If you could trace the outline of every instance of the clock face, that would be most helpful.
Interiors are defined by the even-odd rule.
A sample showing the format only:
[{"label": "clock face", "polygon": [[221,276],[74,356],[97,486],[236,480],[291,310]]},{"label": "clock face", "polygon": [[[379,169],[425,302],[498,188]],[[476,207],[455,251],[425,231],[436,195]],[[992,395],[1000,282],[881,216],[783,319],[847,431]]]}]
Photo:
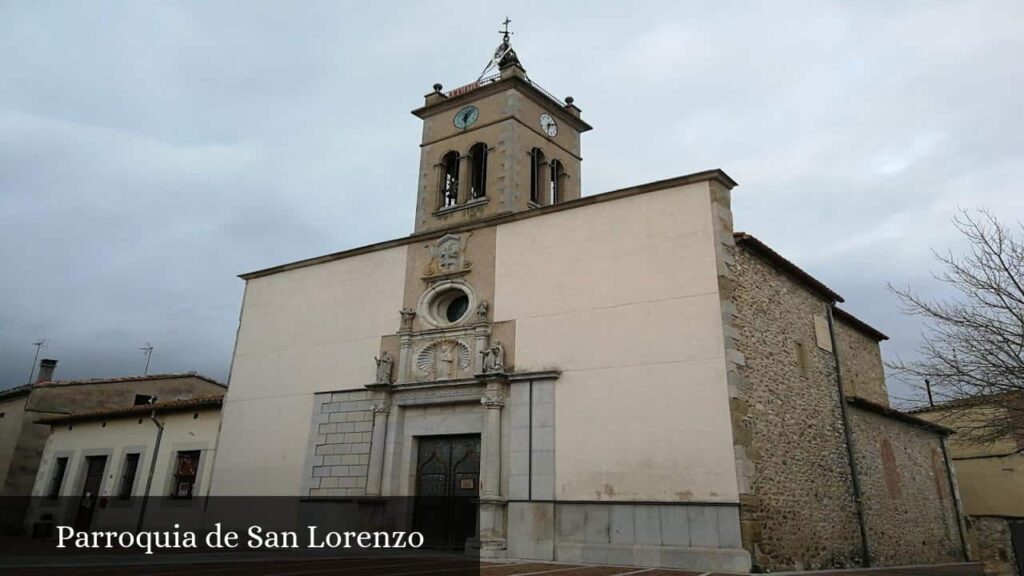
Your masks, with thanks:
[{"label": "clock face", "polygon": [[558,128],[556,123],[550,115],[545,113],[540,116],[540,124],[541,128],[548,136],[553,137],[557,135]]},{"label": "clock face", "polygon": [[472,125],[477,119],[479,115],[479,110],[474,106],[466,106],[458,111],[455,116],[453,121],[455,126],[460,129],[465,129]]}]

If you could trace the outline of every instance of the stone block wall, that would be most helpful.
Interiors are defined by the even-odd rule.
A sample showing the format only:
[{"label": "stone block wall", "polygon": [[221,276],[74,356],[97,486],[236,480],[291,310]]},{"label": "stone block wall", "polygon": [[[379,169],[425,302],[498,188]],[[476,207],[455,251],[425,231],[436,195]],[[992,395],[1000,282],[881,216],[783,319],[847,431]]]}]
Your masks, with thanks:
[{"label": "stone block wall", "polygon": [[554,539],[555,559],[560,562],[672,567],[745,573],[749,567],[748,555],[741,549],[741,539],[737,521],[738,511],[736,505],[601,503],[554,503],[555,530]]},{"label": "stone block wall", "polygon": [[969,520],[972,537],[972,548],[974,552],[975,559],[982,562],[985,576],[1022,576],[1018,570],[1018,562],[1013,545],[1011,534],[1011,523],[1017,523],[1024,524],[1024,519],[1014,519],[998,516],[971,516]]},{"label": "stone block wall", "polygon": [[742,355],[734,383],[736,389],[732,404],[733,427],[738,451],[746,455],[745,475],[749,488],[741,494],[741,522],[744,545],[751,554],[754,567],[763,570],[807,569],[860,566],[862,562],[862,545],[835,374],[834,355],[818,345],[814,316],[825,314],[829,303],[741,244],[736,246],[732,265],[732,303],[735,309],[731,324],[736,334],[735,346]]},{"label": "stone block wall", "polygon": [[555,385],[553,380],[515,382],[510,388],[509,404],[507,408],[510,421],[508,487],[508,497],[513,500],[553,500],[555,496],[555,438],[554,405]]},{"label": "stone block wall", "polygon": [[849,414],[858,473],[861,486],[871,565],[878,566],[961,562],[965,560],[958,524],[957,508],[942,452],[940,434],[909,423],[900,421],[850,405]]},{"label": "stone block wall", "polygon": [[837,316],[835,323],[840,362],[842,363],[844,391],[846,395],[859,397],[884,406],[890,406],[879,342]]},{"label": "stone block wall", "polygon": [[370,398],[371,391],[362,390],[319,394],[316,395],[314,425],[317,430],[312,434],[304,481],[305,492],[310,496],[365,496],[373,421],[373,402]]}]

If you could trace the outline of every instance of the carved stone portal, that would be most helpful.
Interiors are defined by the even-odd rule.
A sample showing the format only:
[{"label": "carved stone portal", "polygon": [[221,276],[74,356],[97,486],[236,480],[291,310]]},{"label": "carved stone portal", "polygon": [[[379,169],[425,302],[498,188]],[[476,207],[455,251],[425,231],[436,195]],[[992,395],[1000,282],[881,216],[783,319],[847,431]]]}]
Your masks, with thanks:
[{"label": "carved stone portal", "polygon": [[420,350],[416,357],[416,369],[424,379],[433,380],[457,378],[471,365],[471,353],[468,345],[456,340],[441,340],[429,344]]}]

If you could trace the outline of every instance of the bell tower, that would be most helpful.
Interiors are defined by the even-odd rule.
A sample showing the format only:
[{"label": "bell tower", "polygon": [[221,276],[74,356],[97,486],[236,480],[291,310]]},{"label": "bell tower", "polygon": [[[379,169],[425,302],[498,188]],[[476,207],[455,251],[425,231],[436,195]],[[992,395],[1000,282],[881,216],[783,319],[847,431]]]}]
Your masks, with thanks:
[{"label": "bell tower", "polygon": [[411,112],[423,120],[415,232],[435,230],[503,214],[529,210],[578,198],[581,194],[580,134],[592,128],[582,120],[572,97],[559,100],[530,79],[512,47],[506,19],[501,41],[492,58],[475,82],[447,91],[438,83],[425,97],[425,105]]}]

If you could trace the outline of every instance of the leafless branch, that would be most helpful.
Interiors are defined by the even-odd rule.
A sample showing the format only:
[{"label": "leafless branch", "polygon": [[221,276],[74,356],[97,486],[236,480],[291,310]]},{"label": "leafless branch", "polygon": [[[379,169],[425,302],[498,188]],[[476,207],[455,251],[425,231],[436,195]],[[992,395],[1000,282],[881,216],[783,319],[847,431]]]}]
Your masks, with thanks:
[{"label": "leafless branch", "polygon": [[900,300],[904,312],[925,319],[918,359],[910,361],[898,359],[887,364],[897,379],[921,390],[929,381],[934,400],[945,407],[941,414],[968,440],[986,444],[1007,438],[1024,439],[1024,226],[1009,228],[988,211],[962,211],[952,222],[968,242],[968,249],[961,255],[934,252],[943,269],[934,278],[956,290],[956,297],[944,300],[931,300],[921,296],[909,287],[888,287]]}]

